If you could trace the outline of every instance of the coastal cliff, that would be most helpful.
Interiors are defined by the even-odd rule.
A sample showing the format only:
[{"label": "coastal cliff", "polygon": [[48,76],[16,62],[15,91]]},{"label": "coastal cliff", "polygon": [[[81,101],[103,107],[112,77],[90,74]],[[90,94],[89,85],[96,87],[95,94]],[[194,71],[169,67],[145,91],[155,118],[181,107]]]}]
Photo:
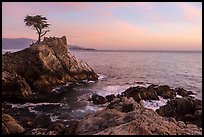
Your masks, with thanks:
[{"label": "coastal cliff", "polygon": [[97,80],[98,78],[97,74],[94,71],[88,64],[77,59],[69,50],[67,46],[67,41],[65,36],[59,38],[55,37],[45,38],[41,43],[37,44],[32,44],[30,47],[20,51],[12,53],[7,53],[2,56],[2,84],[3,88],[2,95],[3,98],[13,98],[21,99],[25,100],[33,98],[33,92],[41,92],[46,93],[51,91],[55,87],[60,85],[64,85],[70,82],[74,83],[83,80]]}]

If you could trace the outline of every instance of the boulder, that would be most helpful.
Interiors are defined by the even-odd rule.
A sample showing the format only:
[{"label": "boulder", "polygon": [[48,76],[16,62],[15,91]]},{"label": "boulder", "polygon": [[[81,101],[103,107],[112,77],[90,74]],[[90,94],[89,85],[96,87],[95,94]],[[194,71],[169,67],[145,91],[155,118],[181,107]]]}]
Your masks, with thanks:
[{"label": "boulder", "polygon": [[195,124],[200,127],[202,126],[202,101],[197,99],[195,99],[191,97],[186,97],[182,98],[176,98],[169,101],[168,101],[166,105],[162,106],[158,109],[156,111],[159,115],[167,117],[172,117],[176,119],[177,120]]},{"label": "boulder", "polygon": [[151,88],[147,88],[138,86],[136,87],[131,87],[126,90],[120,94],[123,96],[128,97],[128,98],[133,97],[134,100],[138,102],[140,102],[140,100],[159,100],[159,97],[158,97],[156,92],[153,88],[149,87]]},{"label": "boulder", "polygon": [[181,87],[179,87],[175,89],[176,93],[181,96],[183,97],[195,94],[191,91],[188,91]]},{"label": "boulder", "polygon": [[128,99],[127,97],[123,97],[121,98],[117,98],[119,99],[115,98],[112,102],[111,100],[110,104],[105,108],[110,109],[115,109],[122,112],[128,112],[132,111],[141,107],[141,103],[139,106],[137,103],[136,104],[133,98],[131,97]]},{"label": "boulder", "polygon": [[162,98],[167,99],[171,98],[171,99],[175,97],[176,97],[176,92],[174,90],[170,89],[171,88],[167,85],[162,85],[160,86],[154,88],[154,89],[157,93],[158,95],[164,97]]},{"label": "boulder", "polygon": [[24,134],[25,130],[21,125],[19,125],[17,121],[11,116],[7,114],[2,114],[2,135],[13,135],[20,134]]},{"label": "boulder", "polygon": [[66,84],[68,82],[78,82],[84,80],[97,80],[98,78],[97,74],[93,70],[88,64],[77,59],[69,50],[67,46],[66,36],[61,37],[63,38],[45,38],[42,42],[38,44],[34,44],[34,45],[30,47],[17,52],[2,55],[2,73],[4,76],[3,78],[2,76],[3,86],[7,88],[2,93],[3,97],[10,96],[16,96],[16,93],[20,98],[24,98],[32,95],[32,92],[42,92],[49,93],[53,88],[57,86]]},{"label": "boulder", "polygon": [[90,99],[93,103],[94,104],[98,105],[101,104],[105,104],[107,101],[105,97],[104,99],[104,97],[97,94],[93,94],[91,97],[91,99]]}]

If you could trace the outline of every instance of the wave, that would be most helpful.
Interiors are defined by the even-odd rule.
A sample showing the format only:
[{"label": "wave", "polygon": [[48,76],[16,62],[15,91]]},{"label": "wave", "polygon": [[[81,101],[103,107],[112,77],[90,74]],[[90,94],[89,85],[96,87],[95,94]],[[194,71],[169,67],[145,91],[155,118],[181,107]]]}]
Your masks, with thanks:
[{"label": "wave", "polygon": [[160,96],[159,95],[159,100],[147,100],[149,101],[142,100],[143,103],[145,108],[149,108],[154,110],[155,112],[155,110],[160,108],[162,106],[166,105],[166,104],[169,99],[165,99]]}]

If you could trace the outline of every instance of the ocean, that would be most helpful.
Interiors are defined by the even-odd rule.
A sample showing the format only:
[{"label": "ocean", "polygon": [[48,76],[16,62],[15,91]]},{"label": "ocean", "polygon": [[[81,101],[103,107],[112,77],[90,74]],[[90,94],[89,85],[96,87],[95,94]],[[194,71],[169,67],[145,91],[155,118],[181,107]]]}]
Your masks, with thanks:
[{"label": "ocean", "polygon": [[[73,91],[67,92],[59,101],[55,102],[29,103],[21,104],[14,104],[6,102],[2,105],[13,108],[14,111],[20,109],[25,109],[29,110],[23,113],[25,117],[30,115],[27,113],[32,113],[36,118],[44,115],[49,116],[52,122],[63,122],[65,123],[73,120],[77,120],[85,116],[86,114],[91,113],[104,108],[106,105],[94,105],[87,100],[91,94],[96,93],[105,96],[111,94],[119,94],[127,89],[132,86],[148,86],[152,84],[165,85],[169,85],[171,88],[182,87],[187,90],[190,90],[194,92],[196,98],[202,99],[202,52],[196,52],[162,51],[106,51],[72,50],[71,52],[79,59],[88,63],[94,70],[99,76],[99,80],[95,82],[93,81],[84,81],[84,83],[80,83],[74,87]],[[165,104],[168,100],[161,98],[159,101],[144,101],[144,105],[155,110],[156,109]],[[58,88],[52,89],[57,92],[61,87],[56,87]]]}]

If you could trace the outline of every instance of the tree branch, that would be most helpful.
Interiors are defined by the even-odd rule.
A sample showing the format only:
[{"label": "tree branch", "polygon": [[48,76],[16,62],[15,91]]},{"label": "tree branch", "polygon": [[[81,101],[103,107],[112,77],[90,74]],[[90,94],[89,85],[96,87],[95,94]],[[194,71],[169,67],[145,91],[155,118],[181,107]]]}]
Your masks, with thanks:
[{"label": "tree branch", "polygon": [[43,36],[48,32],[50,31],[48,30],[46,30],[42,35],[41,33],[41,38]]}]

